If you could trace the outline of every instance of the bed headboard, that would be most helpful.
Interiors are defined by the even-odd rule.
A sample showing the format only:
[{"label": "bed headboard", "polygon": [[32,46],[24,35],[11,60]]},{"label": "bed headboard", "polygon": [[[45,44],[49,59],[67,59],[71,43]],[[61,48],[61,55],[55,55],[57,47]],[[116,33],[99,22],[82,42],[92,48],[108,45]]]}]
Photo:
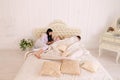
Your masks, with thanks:
[{"label": "bed headboard", "polygon": [[50,28],[53,30],[54,35],[52,36],[58,36],[62,38],[69,37],[77,35],[80,35],[80,30],[79,29],[75,29],[69,28],[70,27],[63,22],[64,21],[58,20],[54,20],[54,21],[50,23],[47,27],[35,29],[35,32],[34,30],[33,34],[36,39],[40,37],[42,33],[45,33],[49,27]]}]

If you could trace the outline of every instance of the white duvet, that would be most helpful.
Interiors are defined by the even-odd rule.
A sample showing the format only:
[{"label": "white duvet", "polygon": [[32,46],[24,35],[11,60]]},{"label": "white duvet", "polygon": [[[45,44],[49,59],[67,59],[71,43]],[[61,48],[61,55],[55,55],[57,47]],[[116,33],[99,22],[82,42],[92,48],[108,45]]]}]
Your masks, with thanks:
[{"label": "white duvet", "polygon": [[[67,57],[60,57],[60,56],[56,50],[57,50],[56,47],[56,45],[53,45],[51,49],[50,47],[50,50],[46,51],[41,57],[42,57],[42,59],[38,59],[33,55],[29,55],[26,59],[23,65],[20,70],[16,76],[14,80],[112,80],[111,76],[108,73],[104,68],[89,52],[89,51],[82,47],[81,44],[77,44],[80,42],[76,43],[70,46],[68,49],[70,52],[74,51],[74,54],[71,54]],[[90,61],[97,64],[99,66],[98,70],[94,73],[92,73],[83,69],[81,69],[80,73],[81,72],[82,73],[78,76],[79,75],[74,75],[62,74],[62,76],[58,78],[54,77],[46,76],[41,76],[40,73],[41,67],[44,61],[55,60],[60,60],[63,59],[76,59],[80,61],[81,63],[87,60],[88,61]],[[75,48],[76,46],[76,50]],[[77,49],[78,48],[80,49]]]}]

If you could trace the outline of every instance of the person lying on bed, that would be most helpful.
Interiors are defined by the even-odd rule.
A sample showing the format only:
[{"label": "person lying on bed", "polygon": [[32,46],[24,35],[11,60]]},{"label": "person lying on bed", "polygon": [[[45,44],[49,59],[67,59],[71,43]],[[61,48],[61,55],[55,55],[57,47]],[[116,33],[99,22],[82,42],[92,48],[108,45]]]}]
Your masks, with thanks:
[{"label": "person lying on bed", "polygon": [[[66,43],[68,43],[66,45],[68,46],[76,42],[81,40],[81,37],[79,36],[75,36],[61,40],[54,42],[56,43],[51,44],[51,46],[56,45],[56,44],[59,45]],[[45,50],[43,46],[43,49],[40,50],[34,53],[34,55],[38,58],[40,58],[40,54],[43,53],[46,49]],[[49,46],[45,47],[48,48],[48,47]]]},{"label": "person lying on bed", "polygon": [[68,48],[76,43],[80,44],[78,43],[82,44],[80,43],[81,37],[79,36],[71,36],[73,37],[62,39],[64,40],[60,40],[55,42],[51,45],[49,46],[53,48],[51,49],[53,49],[55,53],[60,54],[60,55],[68,49]]},{"label": "person lying on bed", "polygon": [[37,51],[33,53],[35,54],[34,55],[38,58],[40,58],[40,54],[44,52],[44,51],[48,49],[48,45],[50,45],[55,41],[59,40],[59,38],[58,37],[54,38],[53,39],[52,33],[53,35],[53,30],[49,28],[48,30],[47,28],[46,34],[43,34],[36,42],[34,47],[34,51]]}]

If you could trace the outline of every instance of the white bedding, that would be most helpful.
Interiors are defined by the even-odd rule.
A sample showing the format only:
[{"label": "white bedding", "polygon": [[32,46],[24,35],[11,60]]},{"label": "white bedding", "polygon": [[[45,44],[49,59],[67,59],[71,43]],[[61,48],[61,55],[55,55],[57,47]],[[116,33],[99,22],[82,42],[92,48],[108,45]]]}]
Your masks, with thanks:
[{"label": "white bedding", "polygon": [[[64,40],[58,42],[55,42],[56,44],[52,45],[52,47],[54,50],[51,50],[47,52],[51,56],[51,55],[54,55],[55,57],[44,57],[44,59],[38,59],[35,56],[32,55],[29,55],[29,56],[27,55],[25,56],[25,59],[26,59],[23,65],[19,71],[14,80],[112,80],[111,76],[107,73],[107,71],[104,69],[104,67],[90,54],[88,54],[90,52],[84,49],[82,49],[82,51],[80,50],[76,52],[76,54],[69,57],[69,58],[72,58],[72,59],[77,59],[82,61],[84,61],[84,60],[89,60],[89,61],[92,61],[96,63],[99,65],[99,67],[96,73],[92,73],[87,71],[83,69],[82,68],[80,72],[82,73],[79,76],[76,76],[76,75],[67,75],[67,74],[62,74],[61,77],[57,78],[56,77],[40,76],[40,69],[41,69],[41,67],[44,61],[46,61],[46,60],[44,60],[45,59],[49,60],[49,59],[56,60],[56,59],[59,60],[65,58],[65,57],[59,57],[59,55],[57,54],[55,52],[59,53],[58,49],[56,49],[57,43],[60,43],[61,44],[69,45],[69,42],[71,42],[72,41],[72,39],[70,40],[66,39],[64,43]],[[64,22],[61,22],[61,21],[55,21],[49,24],[49,27],[52,28],[54,32],[57,32],[55,34],[57,33],[57,35],[60,35],[60,37],[65,37],[66,36],[66,37],[70,37],[74,35],[79,35],[80,34],[80,31],[78,29],[69,29],[69,28],[66,28],[68,26]],[[46,29],[40,29],[36,31],[36,30],[34,34],[35,34],[36,38],[38,38],[42,32],[46,31]],[[77,54],[79,53],[79,51],[80,51],[80,53],[83,53],[83,54],[79,54],[79,58]],[[76,47],[77,45],[75,45],[71,47]],[[72,49],[68,48],[69,49],[72,50]],[[83,54],[85,54],[84,56]],[[72,51],[69,51],[72,52]],[[66,43],[66,42],[68,42]],[[56,56],[58,56],[56,57]],[[28,56],[28,57],[27,56]],[[26,57],[27,57],[27,58]],[[47,59],[48,58],[48,59]],[[82,62],[81,63],[82,63]]]},{"label": "white bedding", "polygon": [[[14,80],[112,80],[111,76],[108,74],[108,73],[98,61],[90,54],[85,54],[85,56],[84,54],[81,58],[80,56],[80,60],[84,61],[85,60],[93,61],[94,62],[98,64],[99,66],[98,70],[96,71],[98,72],[92,73],[87,71],[83,69],[82,68],[80,72],[82,73],[78,76],[74,75],[72,75],[62,74],[62,76],[58,78],[54,77],[44,76],[40,76],[40,70],[42,65],[44,61],[47,61],[43,59],[38,59],[32,55],[28,56],[28,57],[24,63],[20,70],[16,76]],[[88,53],[88,51],[86,52]]]}]

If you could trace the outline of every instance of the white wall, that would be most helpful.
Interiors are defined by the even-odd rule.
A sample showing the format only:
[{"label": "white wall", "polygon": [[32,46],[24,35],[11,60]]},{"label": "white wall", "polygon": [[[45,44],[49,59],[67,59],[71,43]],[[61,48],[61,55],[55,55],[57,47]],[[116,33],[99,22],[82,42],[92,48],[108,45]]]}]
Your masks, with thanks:
[{"label": "white wall", "polygon": [[76,28],[80,28],[81,29],[83,42],[86,46],[88,48],[98,48],[98,42],[100,34],[106,29],[106,27],[110,25],[114,19],[118,16],[120,16],[120,0],[0,0],[0,44],[0,49],[18,49],[18,41],[23,38],[28,38],[32,37],[32,30],[36,28],[37,27],[42,27],[46,25],[55,19],[61,19],[67,23],[67,24]]}]

